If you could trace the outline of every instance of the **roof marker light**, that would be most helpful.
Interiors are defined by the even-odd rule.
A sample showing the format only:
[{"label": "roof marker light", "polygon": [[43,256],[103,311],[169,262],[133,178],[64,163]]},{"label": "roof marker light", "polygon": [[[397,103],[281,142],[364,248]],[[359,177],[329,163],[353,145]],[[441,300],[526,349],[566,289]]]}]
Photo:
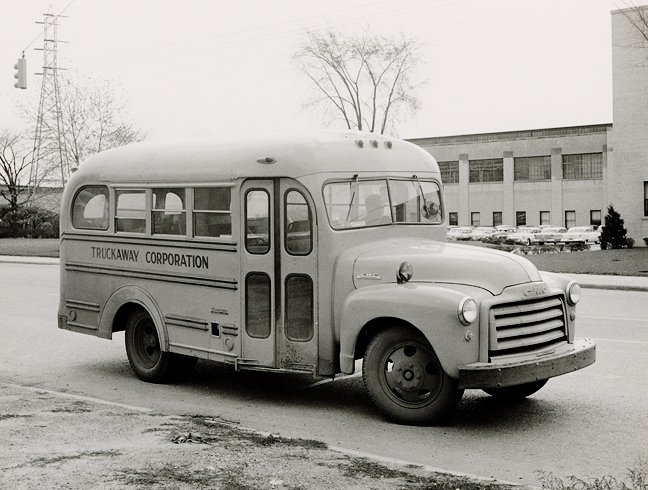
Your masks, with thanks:
[{"label": "roof marker light", "polygon": [[388,149],[392,149],[393,144],[392,143],[391,141],[385,141],[385,143],[384,143],[387,148]]},{"label": "roof marker light", "polygon": [[356,145],[360,148],[363,148],[364,146],[364,142],[361,140],[357,140],[355,141]]},{"label": "roof marker light", "polygon": [[370,143],[373,148],[378,148],[378,141],[374,140],[371,140]]},{"label": "roof marker light", "polygon": [[276,163],[276,159],[272,157],[263,157],[256,160],[258,163],[267,164],[271,164]]}]

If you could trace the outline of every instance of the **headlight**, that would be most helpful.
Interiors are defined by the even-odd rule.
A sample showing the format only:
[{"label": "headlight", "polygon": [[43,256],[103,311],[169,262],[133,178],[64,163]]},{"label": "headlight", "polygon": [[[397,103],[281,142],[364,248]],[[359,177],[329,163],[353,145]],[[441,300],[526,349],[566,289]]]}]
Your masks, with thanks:
[{"label": "headlight", "polygon": [[569,304],[573,306],[579,302],[581,298],[581,287],[577,282],[573,281],[569,283],[569,284],[566,290],[566,298]]},{"label": "headlight", "polygon": [[477,306],[475,301],[470,297],[466,297],[461,300],[458,310],[458,315],[460,320],[464,325],[468,325],[474,322],[477,318]]}]

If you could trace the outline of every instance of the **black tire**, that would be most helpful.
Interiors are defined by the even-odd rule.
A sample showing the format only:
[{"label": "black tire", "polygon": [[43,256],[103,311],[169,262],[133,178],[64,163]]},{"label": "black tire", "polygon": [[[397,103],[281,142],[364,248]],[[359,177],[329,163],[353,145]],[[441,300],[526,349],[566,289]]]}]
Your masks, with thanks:
[{"label": "black tire", "polygon": [[166,352],[162,351],[156,326],[149,314],[143,310],[137,310],[131,314],[126,325],[125,342],[128,360],[135,374],[143,381],[154,383],[160,383],[182,379],[189,375],[195,366],[197,361],[195,357]]},{"label": "black tire", "polygon": [[363,361],[363,378],[366,389],[376,406],[393,421],[404,424],[419,425],[431,425],[440,423],[455,409],[463,395],[463,390],[458,388],[458,382],[446,374],[432,348],[424,335],[410,327],[398,325],[382,330],[373,337],[366,349]]},{"label": "black tire", "polygon": [[498,388],[491,388],[483,389],[483,391],[492,396],[507,401],[519,401],[535,393],[543,387],[547,383],[548,379],[544,379],[524,384]]}]

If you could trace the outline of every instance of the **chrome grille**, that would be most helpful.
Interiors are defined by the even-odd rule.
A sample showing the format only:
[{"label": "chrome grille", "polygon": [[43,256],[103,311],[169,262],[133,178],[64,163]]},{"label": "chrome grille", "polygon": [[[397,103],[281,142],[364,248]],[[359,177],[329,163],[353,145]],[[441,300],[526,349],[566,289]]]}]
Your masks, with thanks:
[{"label": "chrome grille", "polygon": [[537,350],[567,340],[566,323],[563,303],[559,296],[493,306],[490,311],[490,342],[489,355],[493,356],[522,353]]}]

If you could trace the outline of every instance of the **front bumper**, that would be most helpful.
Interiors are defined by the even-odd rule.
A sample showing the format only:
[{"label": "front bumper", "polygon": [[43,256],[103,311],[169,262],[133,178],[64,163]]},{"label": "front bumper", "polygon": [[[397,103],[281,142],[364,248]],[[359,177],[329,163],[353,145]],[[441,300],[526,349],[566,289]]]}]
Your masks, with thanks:
[{"label": "front bumper", "polygon": [[518,385],[562,375],[585,367],[594,363],[596,355],[596,345],[591,339],[576,339],[573,344],[567,344],[559,348],[554,352],[533,358],[497,360],[489,363],[473,363],[459,368],[459,382],[460,388],[494,388]]}]

